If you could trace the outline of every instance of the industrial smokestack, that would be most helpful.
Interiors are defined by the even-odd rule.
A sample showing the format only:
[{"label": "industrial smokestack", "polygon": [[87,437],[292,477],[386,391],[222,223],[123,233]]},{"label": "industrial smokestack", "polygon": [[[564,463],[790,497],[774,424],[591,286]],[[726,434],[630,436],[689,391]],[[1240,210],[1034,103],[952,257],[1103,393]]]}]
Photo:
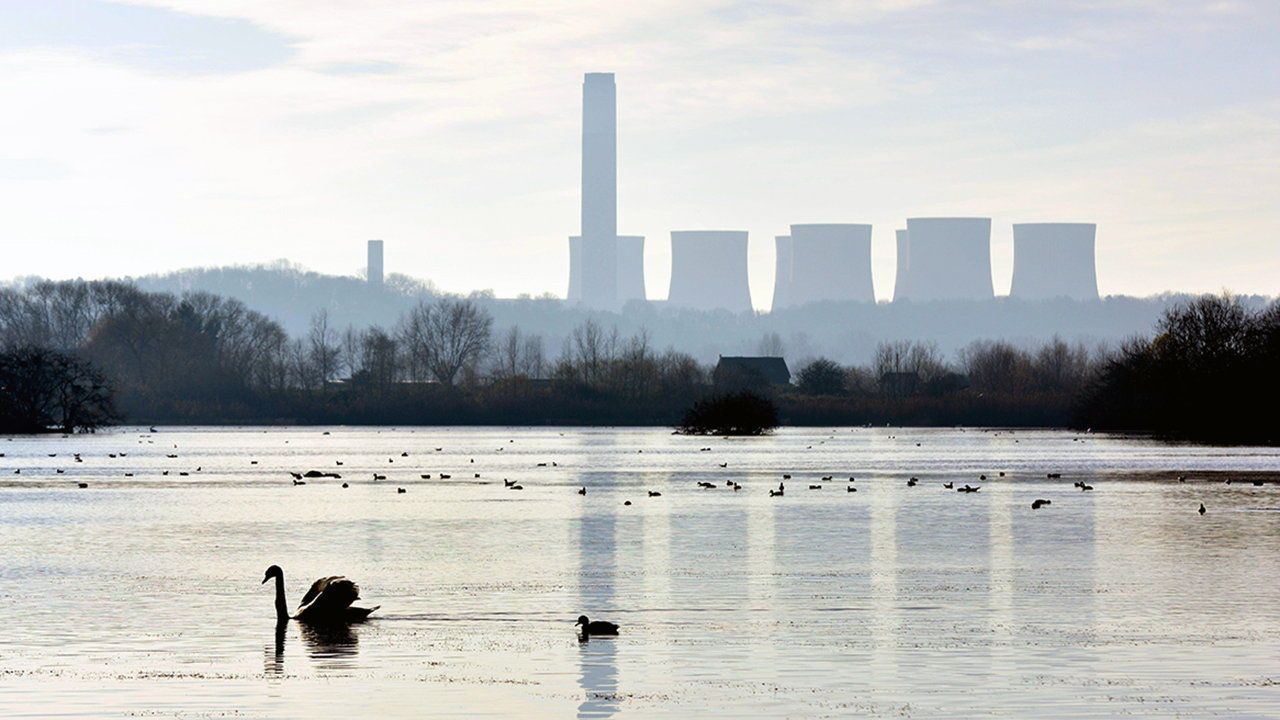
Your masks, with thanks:
[{"label": "industrial smokestack", "polygon": [[1096,276],[1095,253],[1096,225],[1091,223],[1027,223],[1013,225],[1014,241],[1014,261],[1010,297],[1035,300],[1064,297],[1076,300],[1097,300],[1099,296]]},{"label": "industrial smokestack", "polygon": [[870,260],[871,224],[793,224],[791,228],[792,250],[790,302],[793,306],[822,301],[852,301],[871,302],[875,300]]},{"label": "industrial smokestack", "polygon": [[906,229],[897,229],[895,232],[897,253],[896,258],[896,273],[895,278],[894,301],[910,297],[910,291],[907,284],[910,272],[910,249],[909,234]]},{"label": "industrial smokestack", "polygon": [[748,265],[747,261],[748,233],[744,231],[672,231],[672,265],[668,305],[703,310],[723,309],[737,313],[752,310],[748,279]]},{"label": "industrial smokestack", "polygon": [[903,276],[905,293],[895,292],[895,298],[922,302],[936,300],[976,300],[991,299],[994,295],[991,274],[990,251],[990,218],[913,218],[907,220],[908,266]]},{"label": "industrial smokestack", "polygon": [[384,244],[382,240],[370,240],[367,244],[367,281],[369,285],[380,286],[384,283]]},{"label": "industrial smokestack", "polygon": [[646,294],[644,270],[644,236],[618,236],[617,241],[617,291],[619,304],[624,304],[632,300],[646,300]]},{"label": "industrial smokestack", "polygon": [[617,259],[616,89],[613,73],[586,73],[583,85],[582,158],[580,280],[581,300],[590,307],[612,309],[618,306]]},{"label": "industrial smokestack", "polygon": [[776,257],[775,268],[775,282],[771,307],[771,311],[777,311],[788,306],[790,301],[792,278],[792,271],[793,245],[791,236],[787,235],[775,236]]},{"label": "industrial smokestack", "polygon": [[[619,305],[632,300],[646,300],[644,273],[644,236],[618,236],[617,241],[617,289]],[[566,298],[570,302],[582,302],[582,237],[573,235],[569,239],[570,272],[568,292]]]}]

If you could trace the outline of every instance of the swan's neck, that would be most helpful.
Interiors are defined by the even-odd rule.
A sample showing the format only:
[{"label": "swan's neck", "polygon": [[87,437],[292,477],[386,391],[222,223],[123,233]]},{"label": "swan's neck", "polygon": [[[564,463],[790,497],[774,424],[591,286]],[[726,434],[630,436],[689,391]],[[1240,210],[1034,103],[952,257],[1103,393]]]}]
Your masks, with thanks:
[{"label": "swan's neck", "polygon": [[290,618],[287,601],[285,597],[284,582],[282,574],[275,577],[275,603],[277,618],[278,622],[287,622]]}]

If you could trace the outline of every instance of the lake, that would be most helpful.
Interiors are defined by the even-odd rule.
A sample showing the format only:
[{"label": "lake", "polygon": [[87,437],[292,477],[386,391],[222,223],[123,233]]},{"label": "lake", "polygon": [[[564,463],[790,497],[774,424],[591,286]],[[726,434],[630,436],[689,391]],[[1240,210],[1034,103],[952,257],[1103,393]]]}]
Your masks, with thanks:
[{"label": "lake", "polygon": [[[742,717],[1275,717],[1280,715],[1280,450],[1263,448],[1216,448],[1057,431],[868,428],[785,429],[763,439],[680,438],[661,428],[122,428],[90,436],[0,439],[0,717],[28,717]],[[259,584],[268,565],[283,566],[291,606],[320,575],[344,574],[360,583],[365,604],[382,606],[370,621],[343,631],[313,632],[294,623],[276,633],[271,585]],[[622,624],[621,636],[579,642],[573,624],[580,613]],[[311,469],[342,474],[296,486],[289,473]],[[981,486],[975,494],[945,489],[947,483]],[[788,473],[783,497],[769,496]]]}]

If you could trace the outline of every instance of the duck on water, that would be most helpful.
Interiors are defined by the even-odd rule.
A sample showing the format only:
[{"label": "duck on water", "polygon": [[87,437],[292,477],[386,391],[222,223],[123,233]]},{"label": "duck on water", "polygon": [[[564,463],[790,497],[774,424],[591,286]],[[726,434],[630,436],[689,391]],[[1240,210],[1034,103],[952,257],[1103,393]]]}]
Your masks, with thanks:
[{"label": "duck on water", "polygon": [[359,588],[354,582],[342,576],[333,576],[317,579],[304,596],[296,612],[290,615],[284,589],[283,571],[278,565],[272,565],[266,570],[262,583],[275,578],[275,603],[277,622],[283,623],[291,619],[314,625],[336,625],[362,622],[381,606],[369,608],[353,607],[352,603],[359,599]]}]

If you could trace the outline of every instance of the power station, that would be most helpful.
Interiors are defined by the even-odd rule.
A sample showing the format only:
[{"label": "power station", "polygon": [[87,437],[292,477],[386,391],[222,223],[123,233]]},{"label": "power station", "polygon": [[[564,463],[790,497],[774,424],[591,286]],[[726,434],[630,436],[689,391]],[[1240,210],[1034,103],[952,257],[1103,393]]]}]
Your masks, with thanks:
[{"label": "power station", "polygon": [[1091,223],[1026,223],[1013,225],[1014,259],[1010,297],[1032,300],[1063,298],[1084,301],[1098,299],[1095,259],[1096,225]]},{"label": "power station", "polygon": [[671,231],[672,259],[668,306],[702,310],[726,310],[736,313],[752,311],[752,307],[748,280],[748,265],[747,261],[748,235],[747,231]]},{"label": "power station", "polygon": [[871,267],[871,224],[792,224],[791,229],[791,278],[788,302],[793,306],[824,301],[846,301],[875,302]]},{"label": "power station", "polygon": [[[616,83],[613,73],[586,73],[583,82],[581,157],[581,231],[569,239],[568,301],[593,309],[613,311],[634,300],[645,301],[644,236],[618,236]],[[919,302],[993,299],[990,217],[926,217],[908,219],[906,228],[895,230],[897,256],[893,300]],[[775,278],[771,308],[777,310],[819,302],[876,302],[871,262],[872,225],[851,223],[791,224],[789,234],[775,236]],[[1057,298],[1098,299],[1095,259],[1096,225],[1085,223],[1027,223],[1014,225],[1014,267],[1011,297],[1032,300]],[[671,231],[671,274],[667,305],[678,308],[748,312],[752,310],[748,280],[748,233],[744,231]],[[372,286],[383,283],[382,241],[369,241],[368,281]]]},{"label": "power station", "polygon": [[902,290],[895,288],[895,299],[922,302],[941,300],[983,300],[994,298],[990,257],[991,218],[910,218],[907,222],[906,238],[907,258],[906,269],[899,269],[898,278]]}]

